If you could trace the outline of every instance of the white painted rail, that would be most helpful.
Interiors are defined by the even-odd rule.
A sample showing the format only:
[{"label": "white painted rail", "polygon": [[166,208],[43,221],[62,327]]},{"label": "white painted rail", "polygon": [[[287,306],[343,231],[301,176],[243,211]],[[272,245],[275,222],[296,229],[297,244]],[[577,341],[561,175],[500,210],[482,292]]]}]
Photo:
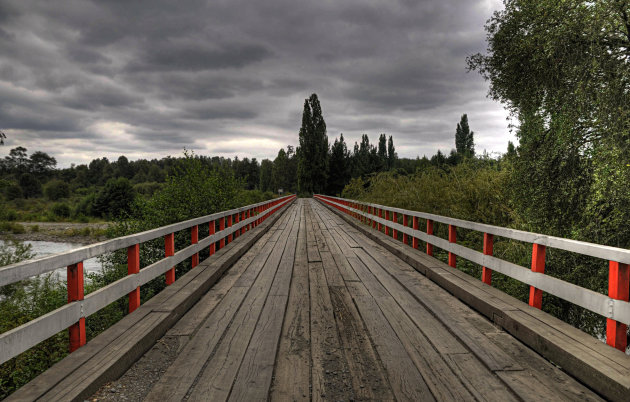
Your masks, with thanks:
[{"label": "white painted rail", "polygon": [[[73,301],[59,308],[0,335],[0,365],[66,328],[79,325],[80,321],[122,297],[126,296],[142,285],[173,269],[174,266],[227,237],[243,233],[244,229],[255,226],[276,211],[295,199],[295,194],[284,197],[213,214],[131,235],[118,238],[79,248],[66,252],[6,266],[0,268],[0,287],[38,275],[53,271],[62,267],[76,265],[87,259],[118,250],[127,248],[203,224],[209,224],[228,217],[236,216],[238,221],[231,225],[196,242],[178,252],[108,285],[88,295],[83,298],[83,286],[80,287],[81,300]],[[85,343],[83,326],[83,341],[79,346]],[[240,220],[247,213],[248,217]]]},{"label": "white painted rail", "polygon": [[[630,263],[630,250],[500,227],[431,214],[353,200],[315,194],[316,199],[343,211],[357,218],[369,221],[373,226],[378,224],[402,234],[420,240],[449,252],[449,265],[454,265],[450,256],[458,256],[491,270],[506,275],[530,286],[530,305],[541,309],[540,295],[537,302],[533,300],[532,294],[537,291],[543,291],[584,308],[607,318],[607,343],[625,352],[626,344],[625,328],[630,322],[630,303],[613,294],[605,295],[553,277],[534,270],[534,260],[532,270],[482,252],[471,249],[456,243],[454,237],[450,240],[450,232],[455,233],[455,228],[463,228],[509,239],[531,243],[538,252],[542,251],[542,266],[544,270],[544,247],[550,247],[610,261],[609,287],[629,287],[627,275],[620,275],[619,270],[627,270]],[[409,224],[408,217],[423,219],[431,223],[429,233],[398,223],[400,215]],[[449,241],[432,234],[432,221],[449,225]],[[397,216],[395,221],[379,216],[383,212]],[[621,334],[615,336],[616,331]]]}]

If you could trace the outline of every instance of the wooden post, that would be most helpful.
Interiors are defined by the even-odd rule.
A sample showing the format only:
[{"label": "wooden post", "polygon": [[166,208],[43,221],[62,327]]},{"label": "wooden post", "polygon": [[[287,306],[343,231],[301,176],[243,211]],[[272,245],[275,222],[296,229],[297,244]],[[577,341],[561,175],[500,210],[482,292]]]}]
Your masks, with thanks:
[{"label": "wooden post", "polygon": [[[231,228],[232,224],[232,215],[229,215],[227,219],[227,228]],[[233,240],[233,235],[231,232],[228,236],[228,240],[227,242],[228,244],[232,242]]]},{"label": "wooden post", "polygon": [[[194,225],[196,226],[191,227],[191,244],[198,244],[198,225]],[[199,263],[199,253],[196,253],[192,255],[191,262],[191,266],[192,268],[196,267]]]},{"label": "wooden post", "polygon": [[[534,272],[544,273],[545,267],[545,261],[546,247],[542,245],[538,244],[533,244],[532,257],[531,270]],[[541,309],[542,307],[542,290],[536,288],[530,285],[529,305]]]},{"label": "wooden post", "polygon": [[[136,274],[139,273],[140,264],[139,257],[139,243],[128,247],[127,257],[128,261],[128,275]],[[128,294],[128,312],[130,313],[134,311],[140,306],[140,288],[138,287]]]},{"label": "wooden post", "polygon": [[[609,261],[609,287],[608,294],[610,298],[625,301],[629,301],[630,279],[630,272],[629,265],[613,261]],[[609,318],[607,318],[606,337],[607,344],[616,348],[625,353],[627,345],[627,325]]]},{"label": "wooden post", "polygon": [[[239,223],[240,219],[240,213],[237,213],[234,215],[235,219],[235,225]],[[234,238],[237,238],[240,234],[240,230],[236,230],[234,233]]]},{"label": "wooden post", "polygon": [[[404,214],[403,215],[403,226],[408,227],[408,215]],[[408,235],[405,233],[403,233],[402,238],[404,244],[408,244]]]},{"label": "wooden post", "polygon": [[[67,289],[68,303],[79,301],[84,299],[84,287],[83,266],[83,262],[78,263],[67,266]],[[71,353],[82,346],[86,344],[85,318],[81,317],[78,322],[72,325],[68,328],[69,332],[69,350]]]},{"label": "wooden post", "polygon": [[[385,220],[388,221],[390,220],[389,210],[386,210],[385,213]],[[385,235],[389,235],[389,228],[386,224],[384,228],[385,234]]]},{"label": "wooden post", "polygon": [[[413,229],[416,230],[420,229],[419,228],[419,218],[415,216],[414,216],[412,220]],[[412,239],[412,247],[415,249],[419,248],[418,247],[418,238],[414,237]]]},{"label": "wooden post", "polygon": [[[392,222],[397,223],[397,214],[396,212],[392,212]],[[392,227],[392,236],[396,241],[397,239],[397,230]]]},{"label": "wooden post", "polygon": [[[165,257],[169,257],[174,255],[175,248],[174,241],[174,232],[169,234],[165,235]],[[166,285],[171,285],[175,280],[175,268],[173,267],[165,273],[165,277],[166,281]]]},{"label": "wooden post", "polygon": [[[456,243],[456,227],[453,225],[449,225],[448,238],[449,242],[452,243]],[[448,254],[448,262],[449,266],[454,267],[456,267],[456,256],[454,253],[450,252]]]},{"label": "wooden post", "polygon": [[[247,220],[246,219],[246,213],[247,212],[243,211],[241,213],[241,221]],[[245,233],[246,231],[246,226],[248,225],[244,225],[241,229],[241,235]]]},{"label": "wooden post", "polygon": [[[372,218],[375,214],[376,216],[376,212],[374,207],[371,207],[371,212]],[[376,228],[377,223],[373,218],[372,221],[372,228]]]},{"label": "wooden post", "polygon": [[[381,208],[377,208],[378,210],[378,217],[381,218],[382,218],[382,210]],[[380,221],[378,223],[378,231],[381,232],[382,230],[382,225]]]},{"label": "wooden post", "polygon": [[[247,217],[248,219],[251,218],[252,213],[252,209],[251,208],[247,210]],[[247,226],[247,230],[251,230],[251,229],[253,225],[253,223],[249,223]]]},{"label": "wooden post", "polygon": [[[225,228],[225,217],[222,217],[219,222],[219,231],[222,232]],[[222,236],[220,240],[220,249],[224,248],[226,243],[225,242],[225,236]],[[222,234],[224,234],[223,232]]]},{"label": "wooden post", "polygon": [[[433,221],[429,219],[427,219],[427,234],[429,235],[433,235]],[[433,245],[431,244],[427,241],[426,248],[426,252],[429,256],[433,256]]]},{"label": "wooden post", "polygon": [[[488,233],[484,233],[483,242],[483,255],[493,255],[493,235]],[[484,266],[482,268],[482,281],[487,284],[491,285],[492,274],[492,270]]]},{"label": "wooden post", "polygon": [[[215,234],[215,222],[214,220],[209,222],[209,236]],[[209,247],[209,256],[211,256],[215,253],[216,249],[216,242],[212,242]]]}]

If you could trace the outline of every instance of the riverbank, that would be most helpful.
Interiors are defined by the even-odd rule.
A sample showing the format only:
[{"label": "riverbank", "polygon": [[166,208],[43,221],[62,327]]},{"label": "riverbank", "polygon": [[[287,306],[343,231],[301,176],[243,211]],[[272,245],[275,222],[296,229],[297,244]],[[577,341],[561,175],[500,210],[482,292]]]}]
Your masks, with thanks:
[{"label": "riverbank", "polygon": [[60,222],[15,222],[15,224],[20,225],[24,228],[23,233],[0,232],[0,240],[13,239],[24,241],[69,242],[74,243],[90,244],[101,241],[106,239],[105,232],[110,223],[82,223]]}]

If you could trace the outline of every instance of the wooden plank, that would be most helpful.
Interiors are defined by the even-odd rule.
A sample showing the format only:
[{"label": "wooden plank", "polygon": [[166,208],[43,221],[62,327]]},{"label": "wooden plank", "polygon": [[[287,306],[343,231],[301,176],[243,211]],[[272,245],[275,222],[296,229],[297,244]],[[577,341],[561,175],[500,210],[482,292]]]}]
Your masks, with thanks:
[{"label": "wooden plank", "polygon": [[[511,388],[498,378],[496,374],[490,373],[486,367],[471,353],[465,353],[461,354],[451,354],[444,356],[448,364],[455,376],[457,376],[476,399],[480,401],[514,401],[521,400],[515,394],[510,391]],[[516,373],[523,373],[523,371],[519,371]]]},{"label": "wooden plank", "polygon": [[306,401],[310,399],[310,337],[309,304],[308,264],[306,252],[306,226],[304,209],[302,208],[295,260],[287,310],[284,321],[276,363],[273,383],[270,395],[271,400],[277,400]]},{"label": "wooden plank", "polygon": [[242,304],[233,319],[211,357],[207,362],[192,389],[189,399],[193,401],[210,399],[217,400],[227,400],[235,378],[251,338],[273,282],[289,235],[289,230],[285,229],[275,245],[260,274],[256,279]]},{"label": "wooden plank", "polygon": [[[268,395],[273,373],[277,349],[287,304],[296,250],[300,219],[294,214],[287,227],[291,230],[277,271],[267,299],[238,371],[229,399],[236,401],[266,400]],[[297,207],[297,214],[301,208]]]},{"label": "wooden plank", "polygon": [[435,400],[428,386],[396,334],[378,306],[375,300],[369,293],[361,282],[346,282],[347,287],[354,300],[366,326],[383,365],[387,373],[390,386],[396,399],[401,400],[417,400],[428,401]]},{"label": "wooden plank", "polygon": [[[226,295],[203,323],[193,339],[187,344],[178,357],[147,396],[146,401],[162,401],[166,400],[179,401],[185,396],[201,371],[248,293],[251,285],[261,272],[272,250],[271,245],[276,243],[271,241],[274,237],[273,232],[262,251],[258,253],[247,269],[230,289]],[[239,282],[244,286],[236,286]],[[244,276],[249,279],[243,281]]]},{"label": "wooden plank", "polygon": [[340,374],[349,370],[344,356],[340,351],[340,342],[331,304],[330,296],[322,264],[321,262],[308,263],[310,293],[310,314],[312,373],[312,400],[316,401],[325,400],[348,400],[352,394],[352,386],[343,380]]},{"label": "wooden plank", "polygon": [[[529,387],[541,387],[546,389],[556,395],[555,399],[598,401],[603,400],[583,385],[575,381],[568,375],[557,367],[551,364],[539,355],[505,332],[497,332],[487,334],[493,341],[507,353],[512,356],[528,369],[526,373],[506,373],[502,378],[507,382],[517,383],[516,390],[523,384],[528,384]],[[535,378],[535,382],[530,380]]]}]

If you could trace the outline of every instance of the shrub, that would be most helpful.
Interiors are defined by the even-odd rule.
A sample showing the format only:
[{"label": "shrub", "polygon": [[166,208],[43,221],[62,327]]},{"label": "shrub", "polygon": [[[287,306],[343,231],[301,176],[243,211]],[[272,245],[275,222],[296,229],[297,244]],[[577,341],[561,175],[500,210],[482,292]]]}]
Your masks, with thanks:
[{"label": "shrub", "polygon": [[18,184],[14,182],[10,182],[8,185],[4,186],[3,191],[3,193],[7,200],[11,200],[20,199],[24,197],[24,195],[22,189]]},{"label": "shrub", "polygon": [[48,199],[53,200],[51,201],[56,201],[63,198],[68,198],[70,194],[70,189],[69,185],[65,182],[60,180],[54,179],[47,183],[44,188],[44,193]]},{"label": "shrub", "polygon": [[17,213],[14,209],[5,208],[4,210],[0,210],[0,220],[13,221],[17,220]]},{"label": "shrub", "polygon": [[52,206],[51,210],[54,215],[58,217],[66,218],[70,217],[71,211],[70,207],[65,203],[57,203]]},{"label": "shrub", "polygon": [[41,184],[33,174],[25,173],[20,176],[19,180],[19,184],[22,190],[22,192],[25,198],[36,197],[42,194],[42,189]]},{"label": "shrub", "polygon": [[94,200],[92,211],[95,215],[103,217],[119,217],[127,215],[131,212],[131,208],[135,197],[135,192],[133,187],[128,179],[122,177],[108,180],[105,186],[97,195]]}]

